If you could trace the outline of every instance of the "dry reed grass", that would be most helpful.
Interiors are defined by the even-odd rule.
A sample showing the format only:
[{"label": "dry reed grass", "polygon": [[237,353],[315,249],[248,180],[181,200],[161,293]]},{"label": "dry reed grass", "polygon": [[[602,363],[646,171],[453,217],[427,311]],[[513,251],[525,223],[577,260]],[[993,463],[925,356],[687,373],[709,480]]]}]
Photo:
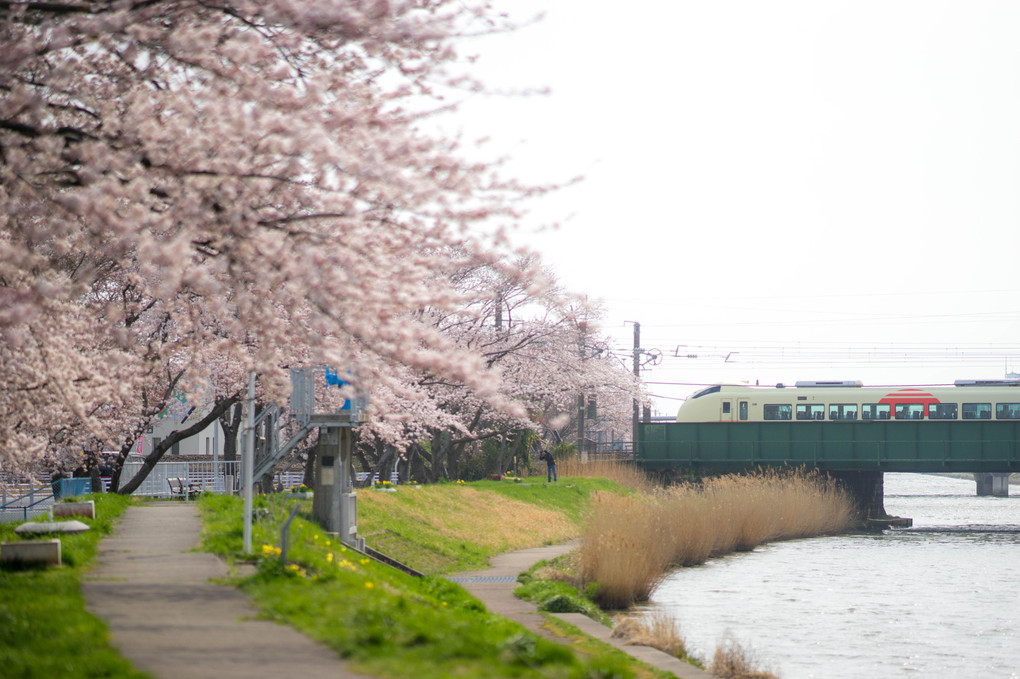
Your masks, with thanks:
[{"label": "dry reed grass", "polygon": [[678,626],[673,618],[665,613],[658,612],[648,616],[621,615],[615,621],[611,637],[622,639],[629,645],[641,645],[653,647],[677,658],[686,660],[689,656],[684,639]]},{"label": "dry reed grass", "polygon": [[644,492],[652,492],[655,487],[654,482],[650,480],[644,471],[631,463],[601,458],[583,461],[577,456],[557,461],[557,469],[559,477],[579,477],[608,479],[618,483],[628,488]]},{"label": "dry reed grass", "polygon": [[577,555],[577,573],[580,585],[597,584],[597,604],[608,609],[622,609],[647,598],[671,567],[701,564],[710,557],[753,548],[770,541],[842,532],[850,528],[855,520],[851,498],[832,483],[815,474],[763,472],[755,475],[719,477],[697,486],[688,484],[625,497],[606,493],[593,496],[593,509]]},{"label": "dry reed grass", "polygon": [[724,643],[716,648],[709,670],[712,675],[725,679],[778,679],[778,676],[768,669],[758,669],[759,661],[752,652],[744,648],[731,638],[727,638]]}]

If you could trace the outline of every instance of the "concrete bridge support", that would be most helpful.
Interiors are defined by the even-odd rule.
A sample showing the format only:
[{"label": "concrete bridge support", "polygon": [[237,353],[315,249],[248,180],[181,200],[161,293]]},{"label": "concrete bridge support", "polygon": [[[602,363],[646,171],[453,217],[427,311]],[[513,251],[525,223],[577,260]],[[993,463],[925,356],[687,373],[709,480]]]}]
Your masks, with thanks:
[{"label": "concrete bridge support", "polygon": [[884,477],[883,472],[871,471],[842,471],[840,472],[830,472],[830,476],[850,493],[859,512],[862,520],[875,519],[889,519],[884,507]]},{"label": "concrete bridge support", "polygon": [[975,473],[976,489],[977,496],[1009,497],[1009,480],[1010,474],[1006,473]]}]

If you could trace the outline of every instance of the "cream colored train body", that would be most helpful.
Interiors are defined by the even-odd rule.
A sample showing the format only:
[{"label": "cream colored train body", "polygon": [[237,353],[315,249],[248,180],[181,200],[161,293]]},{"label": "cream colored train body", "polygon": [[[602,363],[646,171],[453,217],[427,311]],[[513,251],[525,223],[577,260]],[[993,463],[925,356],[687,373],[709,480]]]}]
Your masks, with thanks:
[{"label": "cream colored train body", "polygon": [[891,420],[1020,420],[1020,381],[958,380],[954,386],[912,387],[865,387],[859,382],[797,382],[795,386],[756,387],[739,385],[715,385],[693,393],[678,410],[677,422],[850,421]]}]

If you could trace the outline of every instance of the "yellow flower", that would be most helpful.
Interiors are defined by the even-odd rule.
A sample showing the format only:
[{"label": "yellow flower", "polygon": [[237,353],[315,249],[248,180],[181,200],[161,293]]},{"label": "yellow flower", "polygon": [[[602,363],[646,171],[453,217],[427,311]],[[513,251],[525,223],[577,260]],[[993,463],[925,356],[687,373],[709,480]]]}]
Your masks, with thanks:
[{"label": "yellow flower", "polygon": [[332,563],[334,559],[334,556],[332,552],[331,552],[327,554],[327,561],[330,563]]},{"label": "yellow flower", "polygon": [[360,562],[362,565],[366,565],[371,562],[370,561],[368,558],[364,558],[360,560]]},{"label": "yellow flower", "polygon": [[262,556],[266,558],[271,558],[280,555],[281,549],[267,544],[263,544],[261,548],[261,552]]},{"label": "yellow flower", "polygon": [[304,569],[300,567],[295,564],[288,564],[285,566],[285,570],[291,573],[293,573],[302,577],[305,577],[307,573]]},{"label": "yellow flower", "polygon": [[370,590],[374,588],[374,583],[370,582],[372,581],[367,581],[365,584],[365,588]]}]

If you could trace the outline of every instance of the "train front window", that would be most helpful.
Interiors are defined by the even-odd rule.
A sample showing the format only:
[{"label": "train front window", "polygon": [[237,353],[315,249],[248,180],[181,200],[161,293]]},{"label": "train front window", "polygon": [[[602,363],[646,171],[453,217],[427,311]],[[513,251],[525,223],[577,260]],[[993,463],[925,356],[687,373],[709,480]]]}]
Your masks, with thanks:
[{"label": "train front window", "polygon": [[763,407],[763,420],[791,420],[793,408],[791,404],[765,404]]},{"label": "train front window", "polygon": [[1020,419],[1020,403],[996,403],[996,419]]},{"label": "train front window", "polygon": [[713,393],[717,393],[721,391],[721,385],[715,385],[702,390],[696,393],[689,398],[692,399],[696,399]]},{"label": "train front window", "polygon": [[936,420],[953,420],[957,419],[958,411],[958,404],[952,403],[943,403],[939,404],[929,404],[929,419]]},{"label": "train front window", "polygon": [[962,419],[966,420],[983,419],[991,419],[991,403],[964,403],[962,406]]},{"label": "train front window", "polygon": [[820,404],[797,404],[796,419],[799,420],[824,420],[824,405]]},{"label": "train front window", "polygon": [[880,403],[862,404],[862,420],[885,420],[890,419],[890,405]]},{"label": "train front window", "polygon": [[857,404],[829,404],[829,420],[857,420],[858,408]]},{"label": "train front window", "polygon": [[924,404],[901,403],[895,404],[895,419],[923,419],[924,409]]}]

